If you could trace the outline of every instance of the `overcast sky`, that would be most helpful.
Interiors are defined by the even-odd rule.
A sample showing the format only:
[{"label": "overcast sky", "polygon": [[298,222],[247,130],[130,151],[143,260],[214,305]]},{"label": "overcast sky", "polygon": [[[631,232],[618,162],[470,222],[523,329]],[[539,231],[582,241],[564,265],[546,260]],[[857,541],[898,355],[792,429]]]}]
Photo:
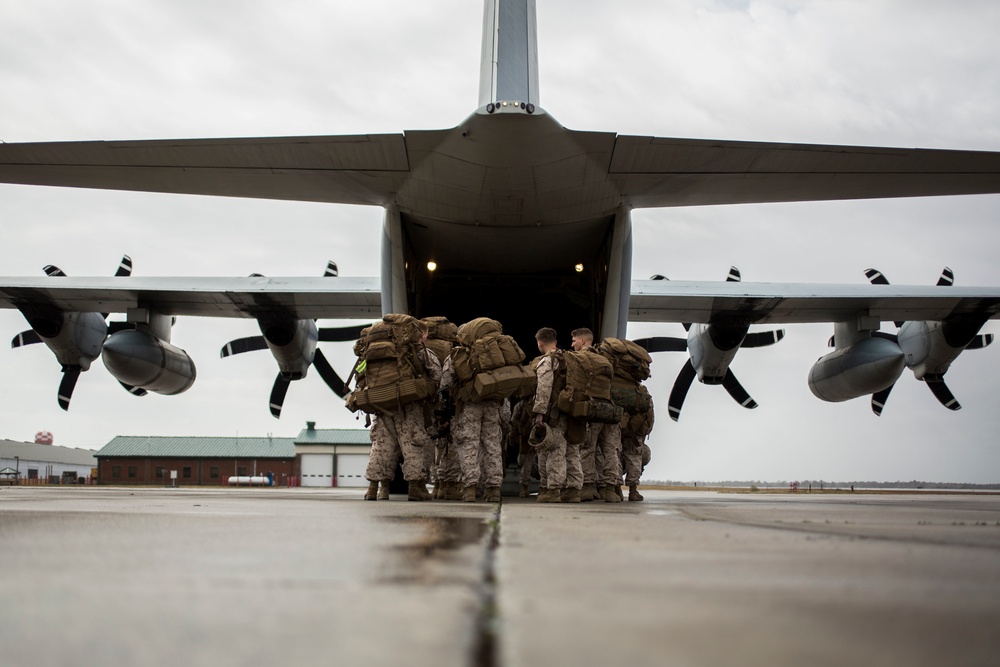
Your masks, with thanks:
[{"label": "overcast sky", "polygon": [[[453,127],[477,105],[482,4],[474,0],[336,2],[38,0],[0,3],[0,139],[7,142],[374,133]],[[1000,151],[1000,5],[994,1],[879,0],[820,2],[538,0],[540,105],[567,128],[662,136]],[[805,382],[810,365],[825,352],[832,325],[792,325],[778,346],[741,351],[731,367],[761,407],[750,412],[737,406],[721,387],[693,385],[678,424],[666,418],[666,400],[684,354],[655,354],[651,389],[660,409],[646,478],[685,480],[908,480],[1000,482],[1000,345],[961,355],[945,378],[965,409],[950,413],[906,370],[880,419],[871,414],[868,398],[833,405],[814,399]],[[342,275],[377,276],[382,210],[356,207],[0,185],[0,275],[37,275],[50,262],[71,275],[111,275],[122,253],[132,255],[137,275],[321,275],[328,258],[338,262]],[[933,284],[946,264],[962,285],[1000,286],[1000,195],[922,199],[716,207],[634,211],[634,278],[723,279],[734,264],[748,281],[863,283],[863,270],[874,265],[897,284]],[[60,368],[46,347],[11,350],[5,342],[27,326],[17,311],[0,311],[0,437],[28,441],[41,429],[54,431],[56,444],[98,449],[115,435],[296,435],[308,419],[328,428],[360,425],[315,374],[291,385],[281,420],[271,418],[266,403],[277,365],[266,351],[219,360],[219,348],[230,339],[259,333],[254,322],[183,318],[174,329],[173,342],[193,355],[200,375],[191,391],[176,397],[127,395],[99,362],[81,377],[68,414],[55,404]],[[323,350],[344,376],[352,365],[350,344],[322,344]],[[679,324],[635,324],[629,336],[685,334]]]}]

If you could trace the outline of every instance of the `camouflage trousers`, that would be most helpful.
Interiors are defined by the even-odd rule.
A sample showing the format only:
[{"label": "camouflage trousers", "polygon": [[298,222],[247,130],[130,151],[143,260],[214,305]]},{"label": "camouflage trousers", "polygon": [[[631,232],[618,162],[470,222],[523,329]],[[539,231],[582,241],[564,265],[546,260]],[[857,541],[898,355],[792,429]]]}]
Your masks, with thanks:
[{"label": "camouflage trousers", "polygon": [[395,466],[401,453],[403,459],[403,474],[405,481],[425,480],[428,473],[428,455],[434,449],[424,425],[424,414],[422,404],[412,403],[395,412],[379,415],[373,423],[371,432],[372,448],[365,477],[370,481],[393,479],[395,475]]},{"label": "camouflage trousers", "polygon": [[445,445],[436,448],[437,457],[434,475],[434,480],[440,482],[458,482],[461,477],[461,470],[455,446],[450,436],[442,441]]},{"label": "camouflage trousers", "polygon": [[456,450],[461,472],[463,486],[482,484],[486,486],[501,486],[503,478],[501,446],[502,442],[500,401],[488,400],[482,402],[465,404],[453,420],[452,445]]},{"label": "camouflage trousers", "polygon": [[583,473],[580,456],[581,443],[567,443],[565,435],[566,418],[561,415],[556,419],[550,420],[547,424],[555,437],[556,445],[548,449],[538,451],[538,466],[541,479],[544,483],[544,488],[564,488],[583,489]]},{"label": "camouflage trousers", "polygon": [[587,436],[581,448],[581,461],[585,484],[614,485],[619,484],[622,476],[621,463],[622,438],[620,424],[607,424],[593,423],[588,425]]},{"label": "camouflage trousers", "polygon": [[529,448],[521,453],[519,457],[519,472],[520,470],[519,481],[520,485],[530,485],[532,477],[532,470],[537,460],[537,454],[534,448]]},{"label": "camouflage trousers", "polygon": [[[645,464],[649,462],[649,448],[642,442],[635,438],[629,437],[624,437],[621,439],[622,445],[622,458],[624,466],[626,485],[635,485],[639,483]],[[619,475],[618,479],[622,479]]]}]

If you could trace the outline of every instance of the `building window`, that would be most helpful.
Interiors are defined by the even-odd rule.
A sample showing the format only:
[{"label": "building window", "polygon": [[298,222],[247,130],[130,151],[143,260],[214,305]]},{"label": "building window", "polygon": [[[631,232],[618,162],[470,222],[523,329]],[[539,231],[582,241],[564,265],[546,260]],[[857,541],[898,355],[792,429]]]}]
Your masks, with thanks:
[{"label": "building window", "polygon": [[29,468],[27,472],[27,475],[28,479],[38,479],[38,469],[35,469]]},{"label": "building window", "polygon": [[157,479],[163,479],[166,475],[166,469],[163,467],[159,467],[159,465],[156,469],[156,473],[155,474]]},{"label": "building window", "polygon": [[113,466],[112,469],[112,477],[115,478],[120,478],[121,476],[121,466]]},{"label": "building window", "polygon": [[213,479],[218,479],[220,475],[220,471],[219,467],[210,467],[210,478]]},{"label": "building window", "polygon": [[190,467],[183,467],[183,478],[186,479],[190,479],[192,476],[192,468]]},{"label": "building window", "polygon": [[238,467],[237,470],[237,476],[245,476],[247,475],[246,471],[246,467],[242,467]]},{"label": "building window", "polygon": [[133,479],[137,478],[137,466],[129,466],[128,469],[128,478]]}]

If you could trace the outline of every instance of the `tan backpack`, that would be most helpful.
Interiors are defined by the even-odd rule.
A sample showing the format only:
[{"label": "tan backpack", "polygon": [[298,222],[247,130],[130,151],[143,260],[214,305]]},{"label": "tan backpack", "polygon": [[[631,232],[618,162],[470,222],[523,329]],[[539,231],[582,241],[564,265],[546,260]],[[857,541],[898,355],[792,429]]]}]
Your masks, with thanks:
[{"label": "tan backpack", "polygon": [[457,333],[458,346],[451,351],[452,367],[460,386],[453,395],[461,402],[479,402],[485,400],[501,400],[522,391],[535,382],[535,377],[531,370],[521,365],[525,357],[524,353],[512,337],[503,334],[500,322],[484,317],[475,319],[459,327]]},{"label": "tan backpack", "polygon": [[424,318],[421,321],[428,325],[428,337],[424,345],[433,352],[442,363],[449,357],[452,349],[457,343],[457,326],[444,317],[435,316]]},{"label": "tan backpack", "polygon": [[559,410],[568,415],[588,422],[605,423],[616,423],[622,420],[622,410],[611,402],[611,390],[613,371],[612,364],[604,356],[593,351],[566,351],[561,353],[558,372],[564,376],[565,380],[557,399]]},{"label": "tan backpack", "polygon": [[599,352],[612,363],[615,377],[636,382],[642,382],[650,377],[650,365],[652,361],[648,351],[632,341],[608,337],[599,344]]},{"label": "tan backpack", "polygon": [[419,356],[422,332],[415,318],[408,315],[390,314],[368,328],[366,333],[355,343],[355,352],[360,360],[355,369],[356,387],[347,399],[347,407],[354,412],[360,410],[370,414],[395,411],[410,403],[428,398],[436,394],[436,383],[429,377]]}]

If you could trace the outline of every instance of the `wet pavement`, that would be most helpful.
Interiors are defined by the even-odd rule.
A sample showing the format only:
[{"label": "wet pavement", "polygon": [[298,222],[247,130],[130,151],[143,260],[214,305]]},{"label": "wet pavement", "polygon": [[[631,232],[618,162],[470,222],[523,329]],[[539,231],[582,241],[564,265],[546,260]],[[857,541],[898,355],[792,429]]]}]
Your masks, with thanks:
[{"label": "wet pavement", "polygon": [[3,665],[230,665],[289,664],[514,666],[579,664],[686,665],[997,664],[1000,639],[1000,495],[774,495],[647,491],[645,503],[545,505],[515,498],[496,503],[360,501],[362,490],[308,489],[169,489],[0,487],[0,654]]}]

